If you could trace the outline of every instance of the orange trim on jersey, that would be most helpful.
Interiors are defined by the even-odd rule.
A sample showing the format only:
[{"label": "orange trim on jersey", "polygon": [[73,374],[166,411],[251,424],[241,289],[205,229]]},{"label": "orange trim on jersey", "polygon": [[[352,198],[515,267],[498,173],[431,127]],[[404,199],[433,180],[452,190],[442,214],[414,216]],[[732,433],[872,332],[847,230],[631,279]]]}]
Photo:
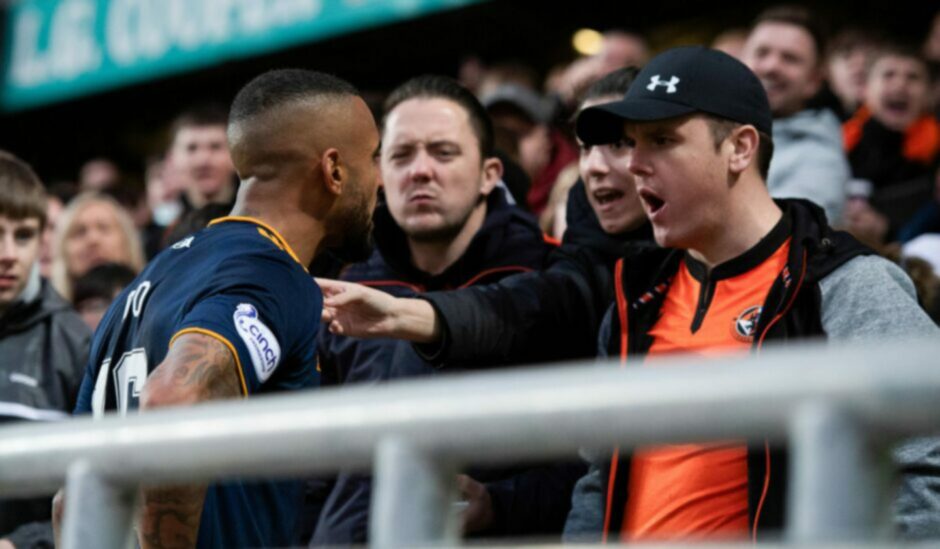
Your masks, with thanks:
[{"label": "orange trim on jersey", "polygon": [[269,232],[274,237],[273,242],[286,252],[299,264],[306,270],[306,266],[302,264],[298,257],[287,242],[278,231],[266,223],[258,219],[247,216],[227,216],[215,219],[209,222],[207,226],[212,226],[220,223],[233,221],[238,222],[246,222],[255,224]]},{"label": "orange trim on jersey", "polygon": [[769,444],[765,438],[765,473],[764,482],[760,499],[756,510],[752,527],[752,541],[756,543],[757,541],[758,525],[763,506],[765,502],[767,494],[769,490],[771,471],[771,462]]},{"label": "orange trim on jersey", "polygon": [[462,289],[472,285],[482,278],[488,275],[501,272],[507,272],[512,271],[521,273],[524,272],[529,272],[534,270],[530,268],[521,266],[505,266],[485,270],[479,273],[463,284],[458,287]]},{"label": "orange trim on jersey", "polygon": [[248,397],[248,391],[246,382],[238,353],[229,340],[220,334],[204,328],[191,327],[181,330],[174,334],[169,343],[167,348],[171,348],[178,337],[188,333],[194,333],[211,337],[223,343],[231,352],[235,362],[243,395]]}]

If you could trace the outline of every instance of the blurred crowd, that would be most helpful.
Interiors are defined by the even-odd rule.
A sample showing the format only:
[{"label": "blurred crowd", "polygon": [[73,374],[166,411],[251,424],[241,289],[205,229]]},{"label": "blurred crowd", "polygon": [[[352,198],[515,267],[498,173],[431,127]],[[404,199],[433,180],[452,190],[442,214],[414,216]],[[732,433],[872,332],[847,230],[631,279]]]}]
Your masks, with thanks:
[{"label": "blurred crowd", "polygon": [[[810,20],[811,35],[779,24],[758,25],[754,30],[732,28],[716,36],[710,46],[740,58],[757,74],[765,86],[774,112],[775,153],[768,184],[773,196],[809,198],[824,207],[832,225],[847,230],[867,244],[909,265],[929,264],[915,272],[940,271],[940,177],[937,160],[940,149],[940,15],[919,47],[895,41],[871,28],[848,27],[828,36]],[[174,239],[233,204],[238,181],[225,144],[226,109],[220,105],[207,105],[183,113],[169,124],[168,149],[140,164],[141,177],[131,177],[106,156],[85,161],[73,181],[56,181],[48,185],[49,203],[40,262],[42,274],[80,310],[101,308],[100,287],[121,288],[121,283]],[[513,62],[485,65],[474,57],[462,63],[457,78],[480,99],[494,123],[497,152],[506,167],[503,180],[517,204],[536,215],[545,233],[560,240],[565,231],[565,200],[579,176],[579,148],[570,123],[585,89],[600,77],[620,67],[643,65],[651,53],[646,39],[633,31],[605,31],[598,52],[553,69],[544,79],[524,64]],[[934,296],[933,282],[924,280],[926,296]],[[144,188],[127,182],[142,179]]]},{"label": "blurred crowd", "polygon": [[[774,154],[766,184],[774,198],[807,198],[823,208],[831,225],[844,230],[904,268],[915,282],[920,303],[934,321],[940,322],[940,17],[934,17],[929,34],[912,44],[864,27],[846,27],[832,33],[820,28],[805,10],[781,6],[768,11],[749,28],[727,29],[709,45],[741,60],[757,75],[766,90],[773,114]],[[32,214],[20,190],[3,190],[17,169],[15,142],[0,158],[0,203],[0,231],[0,350],[31,325],[75,311],[87,328],[59,319],[70,341],[56,357],[70,353],[80,365],[91,334],[114,299],[157,253],[232,210],[239,182],[226,144],[227,107],[207,104],[184,112],[168,124],[166,150],[129,168],[103,155],[84,162],[73,181],[45,182],[44,207],[36,227],[34,256],[19,240],[33,238],[16,223]],[[617,99],[624,90],[588,90],[605,76],[626,67],[642,67],[653,53],[646,37],[634,31],[612,30],[603,33],[598,51],[551,70],[544,78],[525,64],[513,62],[487,64],[476,58],[465,60],[454,77],[478,98],[493,124],[495,152],[504,165],[500,180],[507,201],[531,213],[549,241],[564,238],[570,190],[581,180],[603,226],[602,204],[610,196],[632,192],[621,187],[593,193],[591,181],[619,168],[601,160],[575,138],[572,123],[579,108]],[[40,504],[34,509],[18,504],[7,513],[0,502],[0,537],[7,536],[19,548],[44,537],[47,508]],[[72,373],[53,365],[65,381],[42,389],[62,393],[30,404],[70,413],[85,364]],[[39,293],[51,288],[65,301],[41,314],[26,310]],[[338,258],[312,265],[314,275],[335,276],[343,265]],[[564,523],[540,526],[539,534],[560,532]],[[37,419],[26,413],[9,413],[9,419]],[[38,180],[34,174],[20,175],[19,179]],[[34,360],[51,361],[39,352]]]}]

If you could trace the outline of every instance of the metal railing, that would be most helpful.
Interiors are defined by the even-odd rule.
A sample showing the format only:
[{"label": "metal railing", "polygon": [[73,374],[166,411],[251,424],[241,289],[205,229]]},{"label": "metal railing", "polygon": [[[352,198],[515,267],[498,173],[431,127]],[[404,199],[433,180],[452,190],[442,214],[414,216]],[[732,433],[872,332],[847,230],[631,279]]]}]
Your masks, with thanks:
[{"label": "metal railing", "polygon": [[383,386],[333,389],[160,411],[129,417],[84,418],[44,425],[22,425],[0,428],[0,496],[49,494],[65,483],[67,496],[63,543],[67,549],[124,547],[130,535],[134,497],[142,482],[213,481],[237,476],[278,477],[374,466],[375,484],[371,526],[372,545],[392,547],[459,543],[452,514],[453,474],[460,466],[570,456],[580,447],[597,449],[642,444],[737,439],[788,442],[791,448],[788,523],[784,541],[796,543],[885,539],[890,469],[890,445],[901,437],[936,431],[940,425],[940,341],[840,348],[819,346],[766,350],[761,357],[745,356],[710,359],[706,365],[696,357],[672,357],[645,368],[604,367],[595,362],[390,383]]}]

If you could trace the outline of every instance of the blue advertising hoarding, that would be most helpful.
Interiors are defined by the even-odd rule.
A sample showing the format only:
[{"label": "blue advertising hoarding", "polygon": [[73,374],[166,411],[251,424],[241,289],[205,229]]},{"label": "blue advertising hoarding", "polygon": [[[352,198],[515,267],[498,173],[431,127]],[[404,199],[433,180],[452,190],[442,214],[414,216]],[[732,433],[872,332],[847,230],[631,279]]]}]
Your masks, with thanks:
[{"label": "blue advertising hoarding", "polygon": [[482,0],[21,0],[9,6],[6,21],[2,88],[0,92],[0,108],[10,111],[34,107],[175,73],[210,66],[223,61],[255,55],[345,33],[476,3]]}]

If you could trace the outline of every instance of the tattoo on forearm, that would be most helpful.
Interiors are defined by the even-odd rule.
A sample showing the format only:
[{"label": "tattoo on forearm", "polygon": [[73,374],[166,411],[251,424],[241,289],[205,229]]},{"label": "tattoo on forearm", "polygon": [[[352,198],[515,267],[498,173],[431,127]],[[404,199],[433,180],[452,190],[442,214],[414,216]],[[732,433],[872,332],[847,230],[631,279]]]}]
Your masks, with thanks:
[{"label": "tattoo on forearm", "polygon": [[179,549],[195,547],[197,539],[204,497],[205,485],[193,486],[155,487],[144,490],[145,513],[140,524],[140,541],[142,549],[165,549],[170,548]]},{"label": "tattoo on forearm", "polygon": [[[184,395],[179,402],[202,401],[235,397],[242,393],[236,364],[230,350],[221,342],[211,337],[195,333],[187,333],[178,338],[164,360],[150,375],[145,388],[154,387],[174,395]],[[144,506],[141,519],[138,539],[143,549],[192,548],[196,545],[206,486],[201,485],[147,487],[143,491]]]}]

